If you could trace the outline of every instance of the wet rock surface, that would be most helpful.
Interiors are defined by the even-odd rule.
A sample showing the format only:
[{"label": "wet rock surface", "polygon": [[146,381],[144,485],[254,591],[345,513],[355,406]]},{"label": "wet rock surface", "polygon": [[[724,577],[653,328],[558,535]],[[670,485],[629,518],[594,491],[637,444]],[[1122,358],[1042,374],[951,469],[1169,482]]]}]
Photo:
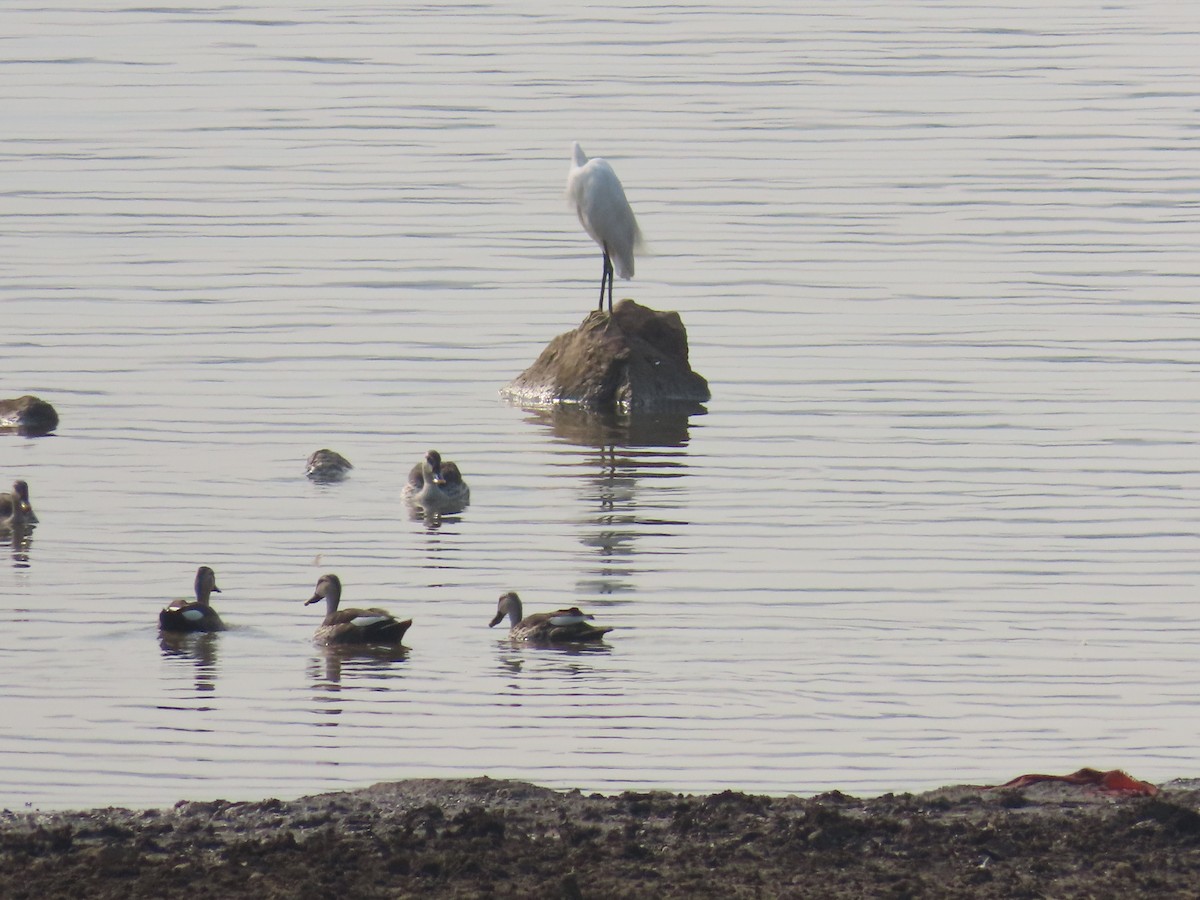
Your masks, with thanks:
[{"label": "wet rock surface", "polygon": [[1166,790],[1155,798],[1118,798],[1088,789],[1046,783],[1017,791],[956,787],[921,795],[892,795],[864,800],[833,793],[811,798],[775,798],[726,792],[705,797],[643,792],[600,796],[483,779],[409,781],[285,802],[181,802],[171,809],[136,811],[114,808],[64,813],[5,812],[0,820],[0,896],[7,898],[347,898],[441,897],[584,898],[932,897],[1011,898],[1192,897],[1200,884],[1200,790]]},{"label": "wet rock surface", "polygon": [[611,313],[592,311],[578,328],[554,338],[534,363],[500,392],[508,399],[525,406],[547,406],[557,404],[573,404],[597,411],[633,411],[670,409],[707,402],[711,396],[706,380],[691,369],[686,331],[678,313],[657,311],[623,298]]}]

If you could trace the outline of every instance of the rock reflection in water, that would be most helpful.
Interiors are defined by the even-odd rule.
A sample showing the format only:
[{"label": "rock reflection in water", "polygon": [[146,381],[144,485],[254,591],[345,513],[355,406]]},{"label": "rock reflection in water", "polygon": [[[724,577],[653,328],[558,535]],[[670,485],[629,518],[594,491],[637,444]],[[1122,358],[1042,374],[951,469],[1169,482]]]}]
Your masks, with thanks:
[{"label": "rock reflection in water", "polygon": [[577,586],[578,592],[588,594],[612,594],[634,591],[634,571],[628,561],[633,556],[638,539],[654,532],[669,532],[688,525],[686,519],[647,515],[647,510],[671,508],[674,500],[662,492],[652,494],[656,487],[643,484],[648,480],[680,479],[687,475],[687,452],[690,417],[706,412],[702,406],[690,404],[677,410],[632,415],[591,413],[576,407],[558,407],[529,410],[528,421],[548,427],[562,442],[595,450],[578,464],[588,471],[581,481],[588,511],[581,543],[595,550],[597,561],[589,576],[583,577]]}]

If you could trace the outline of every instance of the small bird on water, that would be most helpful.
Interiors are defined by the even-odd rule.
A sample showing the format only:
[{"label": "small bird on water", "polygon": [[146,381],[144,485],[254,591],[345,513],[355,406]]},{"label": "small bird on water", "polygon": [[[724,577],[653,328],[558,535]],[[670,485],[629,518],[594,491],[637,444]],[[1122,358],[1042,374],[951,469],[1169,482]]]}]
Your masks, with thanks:
[{"label": "small bird on water", "polygon": [[412,623],[412,619],[398,620],[385,610],[373,607],[365,609],[355,608],[339,609],[342,587],[340,580],[335,574],[326,574],[318,580],[313,596],[305,602],[306,606],[322,600],[326,600],[326,615],[313,637],[316,643],[327,646],[350,644],[361,645],[368,644],[399,645]]},{"label": "small bird on water", "polygon": [[226,627],[216,611],[210,604],[211,593],[222,593],[216,583],[214,571],[209,566],[200,566],[197,571],[194,583],[194,600],[174,600],[160,611],[159,618],[160,629],[167,632],[213,632],[224,631]]},{"label": "small bird on water", "polygon": [[35,523],[39,521],[31,506],[28,484],[23,480],[15,480],[12,493],[0,493],[0,526],[7,527]]},{"label": "small bird on water", "polygon": [[435,450],[429,450],[421,461],[414,465],[402,490],[402,496],[406,503],[420,508],[429,513],[458,512],[470,503],[470,491],[457,465],[449,461],[443,461],[439,452]]},{"label": "small bird on water", "polygon": [[613,630],[612,626],[594,626],[589,623],[595,617],[582,611],[577,607],[524,616],[522,602],[515,592],[509,591],[500,596],[495,614],[488,627],[493,627],[501,622],[507,615],[510,620],[509,640],[539,643],[587,643],[601,641],[607,633]]},{"label": "small bird on water", "polygon": [[353,466],[344,456],[330,449],[324,448],[313,452],[309,457],[306,464],[306,476],[312,480],[319,482],[331,482],[341,480]]},{"label": "small bird on water", "polygon": [[621,183],[611,165],[603,158],[588,158],[578,143],[573,142],[573,162],[568,175],[566,191],[569,201],[576,211],[585,230],[603,251],[603,267],[598,310],[603,310],[606,282],[610,314],[613,307],[612,295],[614,271],[623,279],[631,279],[634,274],[634,252],[643,248],[643,238]]}]

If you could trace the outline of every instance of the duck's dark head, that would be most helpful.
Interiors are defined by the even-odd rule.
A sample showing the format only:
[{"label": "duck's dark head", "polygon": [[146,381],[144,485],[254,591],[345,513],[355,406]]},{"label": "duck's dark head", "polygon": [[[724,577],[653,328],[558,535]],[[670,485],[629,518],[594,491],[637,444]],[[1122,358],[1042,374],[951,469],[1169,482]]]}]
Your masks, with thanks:
[{"label": "duck's dark head", "polygon": [[517,593],[509,591],[501,595],[498,601],[497,612],[489,624],[490,628],[501,622],[506,615],[510,616],[513,625],[519,623],[522,617],[522,607],[520,599]]},{"label": "duck's dark head", "polygon": [[445,481],[442,470],[443,466],[442,459],[439,452],[435,450],[429,450],[425,456],[425,461],[431,474],[433,484],[442,485]]},{"label": "duck's dark head", "polygon": [[200,566],[197,571],[195,581],[195,590],[197,597],[206,597],[209,593],[214,592],[221,593],[220,589],[217,585],[215,579],[215,573],[213,569],[207,566]]},{"label": "duck's dark head", "polygon": [[23,480],[16,480],[13,484],[13,495],[14,501],[19,513],[20,517],[28,521],[37,522],[37,518],[33,511],[29,497],[29,490],[27,482]]},{"label": "duck's dark head", "polygon": [[318,581],[313,595],[310,599],[306,600],[304,605],[309,605],[317,602],[323,599],[331,599],[335,601],[340,598],[341,586],[340,579],[335,574],[328,574],[321,577]]}]

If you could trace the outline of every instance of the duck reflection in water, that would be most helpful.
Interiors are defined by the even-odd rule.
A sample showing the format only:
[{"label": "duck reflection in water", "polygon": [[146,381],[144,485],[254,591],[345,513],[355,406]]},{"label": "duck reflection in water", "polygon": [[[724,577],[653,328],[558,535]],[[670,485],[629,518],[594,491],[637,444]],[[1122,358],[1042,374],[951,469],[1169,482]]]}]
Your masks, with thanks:
[{"label": "duck reflection in water", "polygon": [[7,546],[11,547],[14,568],[22,569],[30,567],[31,551],[34,530],[36,526],[32,523],[23,522],[15,525],[6,526],[0,525],[0,546]]},{"label": "duck reflection in water", "polygon": [[426,533],[434,533],[448,525],[453,526],[461,522],[463,518],[460,512],[441,512],[433,510],[426,510],[419,506],[408,506],[408,515],[411,521],[424,523]]},{"label": "duck reflection in water", "polygon": [[[539,644],[535,642],[508,641],[503,643],[504,651],[499,658],[499,666],[502,671],[513,676],[530,675],[536,673],[553,672],[557,676],[587,676],[596,674],[596,670],[584,661],[589,657],[613,654],[613,647],[605,642],[566,644]],[[527,654],[520,651],[525,649],[537,652]],[[526,670],[529,663],[530,672]]]},{"label": "duck reflection in water", "polygon": [[[354,690],[383,691],[399,685],[396,681],[403,673],[403,666],[396,665],[406,660],[409,654],[408,647],[379,645],[335,645],[319,647],[320,655],[310,660],[306,672],[313,684],[314,712],[320,716],[336,717],[341,715],[347,697],[342,696],[344,686],[352,697]],[[323,724],[336,725],[336,720]]]},{"label": "duck reflection in water", "polygon": [[194,689],[199,694],[209,694],[215,691],[217,675],[219,638],[216,633],[206,632],[182,632],[162,631],[160,635],[160,648],[164,659],[182,664],[191,664],[194,668]]},{"label": "duck reflection in water", "polygon": [[0,540],[11,547],[14,561],[14,568],[29,568],[29,552],[32,542],[32,533],[38,521],[30,500],[28,484],[22,480],[15,480],[11,493],[0,493]]},{"label": "duck reflection in water", "polygon": [[552,644],[524,641],[498,641],[497,672],[504,680],[504,687],[498,698],[506,705],[522,706],[525,697],[545,698],[548,693],[565,698],[574,697],[593,698],[597,689],[607,691],[612,670],[608,662],[613,656],[614,648],[605,641],[578,643]]}]

